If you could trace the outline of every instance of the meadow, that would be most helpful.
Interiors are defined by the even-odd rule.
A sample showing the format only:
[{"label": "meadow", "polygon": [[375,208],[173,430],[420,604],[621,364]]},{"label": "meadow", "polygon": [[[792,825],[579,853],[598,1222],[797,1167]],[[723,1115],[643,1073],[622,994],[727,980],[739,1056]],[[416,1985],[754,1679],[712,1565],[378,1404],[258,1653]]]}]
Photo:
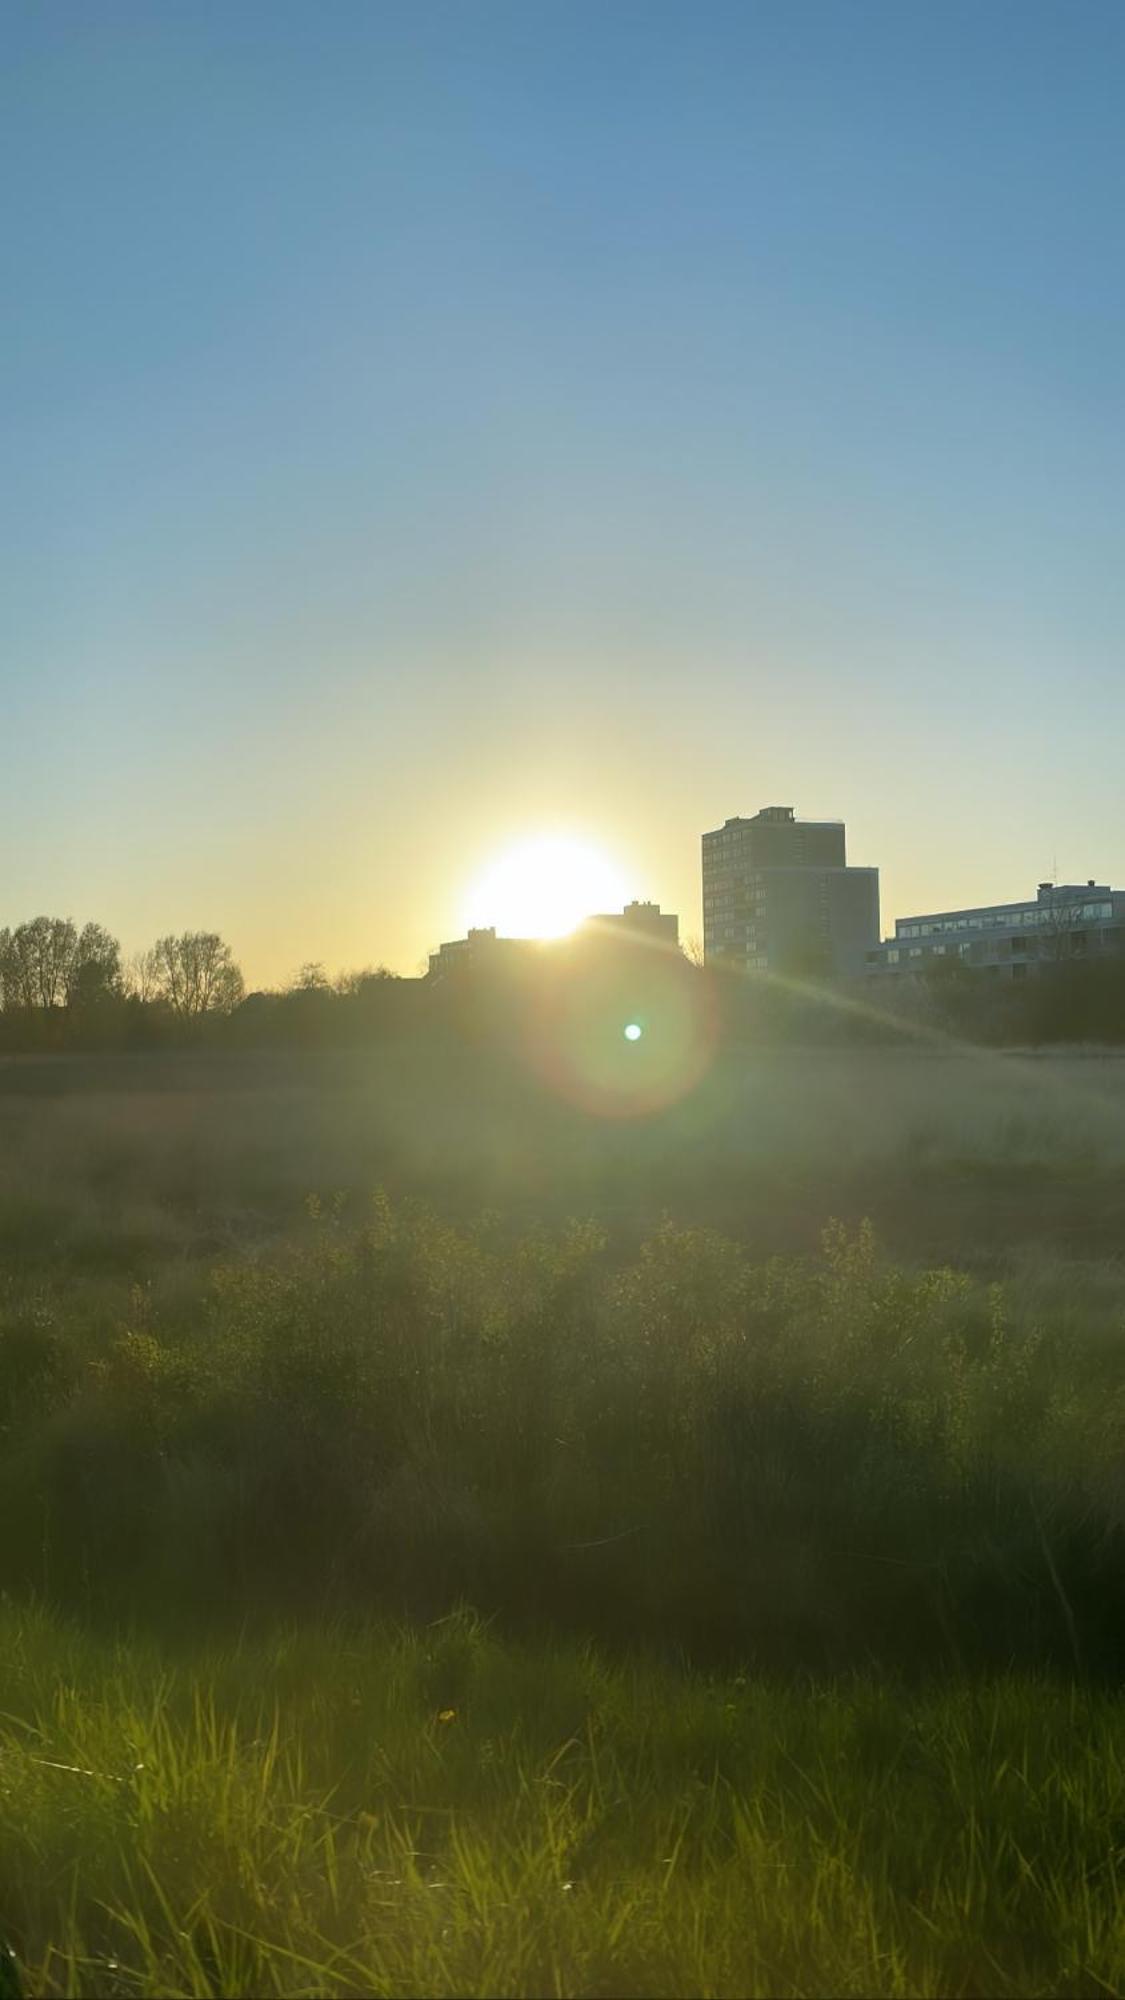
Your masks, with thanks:
[{"label": "meadow", "polygon": [[326,1054],[12,1058],[0,1066],[0,1931],[24,1993],[1096,1993],[1125,1985],[1119,1881],[1125,1731],[1125,1493],[1121,1473],[1125,1063],[1092,1053],[795,1049],[728,1054],[683,1102],[644,1120],[595,1121],[499,1059],[416,1049]]},{"label": "meadow", "polygon": [[146,1272],[267,1240],[290,1228],[309,1192],[366,1199],[378,1184],[426,1197],[447,1217],[495,1207],[519,1224],[593,1214],[633,1244],[665,1213],[735,1235],[760,1255],[815,1248],[826,1219],[870,1217],[889,1254],[1006,1270],[1012,1257],[1034,1246],[1069,1258],[1115,1254],[1125,1159],[1125,1056],[1077,1051],[1032,1054],[988,1049],[765,1047],[722,1057],[684,1101],[641,1121],[593,1119],[553,1095],[512,1062],[412,1040],[338,1052],[0,1056],[0,1247],[5,1267]]}]

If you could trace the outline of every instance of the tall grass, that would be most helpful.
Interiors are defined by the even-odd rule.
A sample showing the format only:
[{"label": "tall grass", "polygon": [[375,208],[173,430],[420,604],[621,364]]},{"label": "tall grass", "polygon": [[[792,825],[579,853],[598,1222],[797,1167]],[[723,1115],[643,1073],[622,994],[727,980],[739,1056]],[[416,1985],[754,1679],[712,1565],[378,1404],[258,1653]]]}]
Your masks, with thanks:
[{"label": "tall grass", "polygon": [[1125,1784],[1125,1720],[1119,1699],[1020,1678],[913,1693],[863,1678],[818,1687],[688,1675],[652,1664],[613,1665],[588,1648],[502,1644],[468,1613],[416,1633],[356,1625],[168,1655],[149,1642],[101,1643],[45,1616],[9,1607],[0,1617],[0,1875],[4,1930],[29,1992],[39,1995],[448,1994],[1097,1994],[1125,1985],[1125,1913],[1120,1804]]}]

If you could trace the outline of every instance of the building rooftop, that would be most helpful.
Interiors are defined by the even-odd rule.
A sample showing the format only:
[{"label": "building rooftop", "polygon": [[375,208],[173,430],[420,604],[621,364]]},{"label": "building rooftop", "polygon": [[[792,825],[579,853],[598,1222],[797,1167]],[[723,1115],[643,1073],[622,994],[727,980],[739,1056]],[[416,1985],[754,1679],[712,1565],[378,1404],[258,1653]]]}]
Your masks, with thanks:
[{"label": "building rooftop", "polygon": [[1092,878],[1081,884],[1039,884],[1036,895],[1010,901],[968,906],[964,905],[912,914],[896,919],[896,924],[934,923],[960,917],[991,917],[1000,921],[1007,912],[1021,912],[1051,905],[1056,902],[1095,897],[1103,901],[1115,893],[1108,884],[1099,884]]},{"label": "building rooftop", "polygon": [[798,817],[792,806],[767,806],[751,816],[733,816],[724,821],[723,828],[710,830],[702,837],[707,838],[730,827],[745,826],[762,823],[822,827],[826,826],[841,827],[845,824],[843,820],[836,818],[810,820]]}]

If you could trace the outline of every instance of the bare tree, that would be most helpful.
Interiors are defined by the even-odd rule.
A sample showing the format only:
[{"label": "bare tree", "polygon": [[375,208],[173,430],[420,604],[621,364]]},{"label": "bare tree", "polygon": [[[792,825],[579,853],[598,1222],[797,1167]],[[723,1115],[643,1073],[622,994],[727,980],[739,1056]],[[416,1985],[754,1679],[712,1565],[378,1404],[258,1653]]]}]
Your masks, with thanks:
[{"label": "bare tree", "polygon": [[155,949],[133,953],[122,968],[122,988],[128,996],[143,1003],[150,1003],[161,997],[162,990],[160,969]]},{"label": "bare tree", "polygon": [[330,984],[322,962],[309,961],[302,965],[291,981],[287,990],[291,992],[325,992],[330,990]]},{"label": "bare tree", "polygon": [[42,916],[0,934],[0,982],[6,1007],[50,1009],[66,1005],[78,951],[78,936],[72,921]]},{"label": "bare tree", "polygon": [[1064,963],[1079,954],[1075,941],[1075,933],[1081,923],[1081,903],[1065,899],[1058,890],[1053,890],[1049,898],[1040,907],[1038,922],[1038,935],[1040,942],[1040,957],[1052,963]]},{"label": "bare tree", "polygon": [[150,954],[158,996],[166,999],[178,1016],[186,1020],[197,1019],[210,1012],[230,1012],[243,997],[244,985],[241,973],[234,961],[229,946],[215,933],[198,932],[160,938]]},{"label": "bare tree", "polygon": [[40,917],[0,933],[0,996],[6,1009],[50,1010],[87,1004],[120,993],[120,946],[103,926],[89,922],[79,934],[72,920]]},{"label": "bare tree", "polygon": [[12,930],[5,926],[0,932],[0,996],[5,1010],[15,1010],[27,1003],[24,997],[21,960]]},{"label": "bare tree", "polygon": [[375,967],[370,966],[339,973],[334,983],[334,990],[342,997],[357,996],[372,985],[394,980],[397,976],[384,966],[380,965]]}]

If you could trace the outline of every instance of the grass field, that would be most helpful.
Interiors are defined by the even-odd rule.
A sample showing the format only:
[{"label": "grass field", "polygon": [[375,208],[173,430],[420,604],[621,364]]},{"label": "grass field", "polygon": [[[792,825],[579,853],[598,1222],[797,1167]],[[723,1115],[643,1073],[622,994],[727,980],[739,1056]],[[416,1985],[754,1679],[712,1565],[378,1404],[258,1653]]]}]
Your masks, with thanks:
[{"label": "grass field", "polygon": [[46,1995],[467,1994],[673,1995],[888,1994],[1105,1994],[1125,1985],[1125,1883],[1121,1869],[1125,1720],[1118,1698],[1022,1678],[912,1692],[871,1678],[789,1686],[610,1662],[590,1649],[502,1645],[466,1615],[413,1635],[359,1626],[168,1654],[148,1642],[100,1643],[42,1615],[8,1609],[0,1620],[0,1875],[6,1926],[30,1992]]},{"label": "grass field", "polygon": [[812,1051],[731,1058],[685,1103],[647,1121],[600,1124],[487,1065],[418,1071],[366,1057],[53,1059],[0,1065],[0,1927],[25,1993],[1100,1993],[1125,1989],[1121,1900],[1125,1563],[1121,1361],[1125,1322],[1125,1066],[1112,1059]]},{"label": "grass field", "polygon": [[814,1248],[827,1218],[871,1219],[889,1254],[999,1270],[1025,1251],[1102,1259],[1119,1256],[1125,1207],[1125,1057],[1077,1053],[1032,1056],[990,1051],[765,1049],[721,1060],[685,1100],[652,1118],[617,1123],[585,1117],[512,1067],[410,1048],[338,1054],[0,1058],[0,1250],[6,1267],[150,1275],[285,1232],[310,1192],[367,1198],[376,1184],[423,1195],[449,1217],[495,1205],[518,1224],[594,1214],[624,1240],[636,1241],[666,1213],[736,1235],[759,1255]]}]

